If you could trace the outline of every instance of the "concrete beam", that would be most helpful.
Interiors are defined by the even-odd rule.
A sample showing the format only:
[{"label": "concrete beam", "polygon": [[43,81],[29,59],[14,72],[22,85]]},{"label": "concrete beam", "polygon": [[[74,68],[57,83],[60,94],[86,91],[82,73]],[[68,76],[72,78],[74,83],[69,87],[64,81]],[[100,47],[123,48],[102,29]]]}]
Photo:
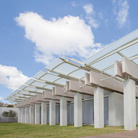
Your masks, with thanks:
[{"label": "concrete beam", "polygon": [[61,96],[69,98],[73,98],[74,97],[74,93],[68,92],[70,93],[66,92],[66,88],[62,88],[62,87],[55,86],[54,88],[53,86],[52,95],[57,96]]},{"label": "concrete beam", "polygon": [[122,62],[122,73],[128,74],[127,75],[132,77],[135,81],[138,81],[138,65],[136,64],[132,61],[131,61],[125,57],[123,57]]},{"label": "concrete beam", "polygon": [[84,82],[79,82],[71,80],[69,82],[69,91],[73,92],[77,92],[78,94],[78,92],[84,94],[93,95],[94,91],[94,88],[90,86],[86,86]]},{"label": "concrete beam", "polygon": [[[138,85],[138,79],[136,79],[136,77],[133,77],[132,75],[130,75],[131,74],[131,72],[134,72],[134,73],[132,73],[134,75],[138,69],[135,68],[134,66],[136,66],[136,64],[131,61],[128,60],[127,58],[126,61],[128,61],[127,64],[124,63],[124,66],[122,66],[122,63],[118,61],[115,61],[115,63],[114,62],[115,76],[117,76],[123,79],[126,79],[128,75],[129,77],[132,77],[136,81],[136,85]],[[132,66],[132,67],[128,67],[128,65],[129,63],[128,62],[129,62],[135,65],[134,66],[130,64],[130,66]],[[133,66],[134,68],[132,68]],[[124,62],[125,62],[125,59]],[[123,71],[124,70],[124,72]],[[128,70],[126,71],[126,70]],[[133,71],[133,70],[135,70]],[[126,72],[128,72],[126,73]],[[126,66],[127,66],[127,67]],[[130,68],[130,69],[129,69]],[[132,71],[131,71],[132,70]],[[138,91],[137,92],[138,92]]]},{"label": "concrete beam", "polygon": [[122,73],[122,63],[116,60],[114,63],[115,75],[116,76],[117,76],[123,79],[126,78],[126,75]]},{"label": "concrete beam", "polygon": [[50,99],[56,100],[60,100],[60,97],[56,96],[54,96],[52,95],[52,91],[45,91],[43,94],[43,98],[48,99],[52,100]]},{"label": "concrete beam", "polygon": [[39,102],[45,102],[49,103],[49,100],[45,99],[44,100],[43,94],[38,94],[36,97],[36,101]]},{"label": "concrete beam", "polygon": [[121,92],[122,94],[123,90],[122,82],[113,78],[109,78],[108,76],[101,73],[96,72],[94,71],[90,71],[90,83],[94,86],[99,86],[108,90],[112,91]]}]

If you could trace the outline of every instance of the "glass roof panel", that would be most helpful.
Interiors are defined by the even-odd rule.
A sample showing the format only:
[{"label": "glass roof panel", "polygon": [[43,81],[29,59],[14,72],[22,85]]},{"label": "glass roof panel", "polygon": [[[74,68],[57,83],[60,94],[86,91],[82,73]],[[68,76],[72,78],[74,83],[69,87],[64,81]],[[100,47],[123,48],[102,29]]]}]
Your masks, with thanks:
[{"label": "glass roof panel", "polygon": [[44,71],[40,71],[33,76],[33,77],[37,79],[38,79],[45,74],[47,73]]},{"label": "glass roof panel", "polygon": [[52,82],[58,79],[59,77],[54,75],[48,74],[47,74],[41,78],[43,80]]},{"label": "glass roof panel", "polygon": [[36,82],[32,83],[33,86],[42,87],[43,87],[47,84],[45,83],[37,81],[34,81]]},{"label": "glass roof panel", "polygon": [[30,92],[22,90],[18,93],[26,94],[30,94]]},{"label": "glass roof panel", "polygon": [[65,82],[69,80],[62,78],[54,82],[65,85],[67,83]]},{"label": "glass roof panel", "polygon": [[23,85],[19,87],[19,89],[23,89],[27,87],[26,85]]},{"label": "glass roof panel", "polygon": [[25,88],[25,90],[32,91],[36,91],[37,89],[35,87],[31,87],[29,86]]},{"label": "glass roof panel", "polygon": [[77,69],[78,69],[78,68],[72,65],[65,63],[62,64],[56,68],[55,67],[54,71],[68,75],[67,74],[69,73]]},{"label": "glass roof panel", "polygon": [[112,43],[99,52],[93,55],[85,60],[84,59],[84,63],[88,64],[99,58],[112,51],[129,42],[137,38],[138,36],[138,29],[136,29],[136,30],[127,35],[122,38],[118,40],[113,43]]},{"label": "glass roof panel", "polygon": [[90,72],[80,69],[74,72],[69,75],[70,76],[80,79],[85,76],[85,73],[89,73]]},{"label": "glass roof panel", "polygon": [[55,86],[53,85],[48,85],[43,88],[46,88],[53,90],[51,89]]},{"label": "glass roof panel", "polygon": [[13,94],[16,93],[17,93],[21,90],[15,90]]},{"label": "glass roof panel", "polygon": [[133,60],[138,66],[138,58],[134,60]]},{"label": "glass roof panel", "polygon": [[114,70],[114,68],[110,69],[106,71],[105,72],[113,76],[115,75]]},{"label": "glass roof panel", "polygon": [[91,66],[94,67],[97,69],[103,70],[104,69],[112,65],[113,65],[115,60],[121,61],[122,59],[122,58],[119,54],[115,53],[117,54],[114,54],[96,63]]},{"label": "glass roof panel", "polygon": [[44,91],[45,90],[37,89],[36,92],[38,92],[43,93]]},{"label": "glass roof panel", "polygon": [[51,70],[57,66],[58,65],[64,62],[60,59],[58,58],[52,62],[48,65],[45,67],[50,70]]},{"label": "glass roof panel", "polygon": [[138,43],[134,44],[134,45],[127,48],[121,51],[120,52],[125,55],[125,56],[129,58],[137,54],[138,54]]},{"label": "glass roof panel", "polygon": [[29,85],[35,81],[34,79],[30,79],[26,82],[24,83],[28,85]]}]

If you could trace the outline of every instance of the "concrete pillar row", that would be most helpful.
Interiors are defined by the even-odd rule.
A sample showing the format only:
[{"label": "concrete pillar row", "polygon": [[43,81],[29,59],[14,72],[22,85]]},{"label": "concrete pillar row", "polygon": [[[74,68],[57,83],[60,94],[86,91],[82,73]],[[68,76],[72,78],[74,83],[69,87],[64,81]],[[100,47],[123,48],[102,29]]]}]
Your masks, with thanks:
[{"label": "concrete pillar row", "polygon": [[47,124],[47,103],[43,102],[41,104],[41,123],[42,125]]},{"label": "concrete pillar row", "polygon": [[56,123],[56,115],[55,117],[56,113],[56,102],[54,100],[50,100],[49,111],[49,125],[55,125]]},{"label": "concrete pillar row", "polygon": [[95,87],[94,94],[94,127],[97,128],[103,128],[104,126],[104,90],[102,88],[98,87],[96,89]]},{"label": "concrete pillar row", "polygon": [[67,126],[67,101],[65,97],[61,97],[60,100],[60,126]]},{"label": "concrete pillar row", "polygon": [[124,90],[124,129],[127,130],[132,130],[136,129],[136,92],[135,81],[131,79],[128,79],[124,81],[124,86],[123,84]]},{"label": "concrete pillar row", "polygon": [[75,93],[74,96],[74,126],[77,127],[81,127],[82,125],[82,94],[78,93]]},{"label": "concrete pillar row", "polygon": [[38,104],[35,104],[35,124],[40,124],[40,104],[36,103]]}]

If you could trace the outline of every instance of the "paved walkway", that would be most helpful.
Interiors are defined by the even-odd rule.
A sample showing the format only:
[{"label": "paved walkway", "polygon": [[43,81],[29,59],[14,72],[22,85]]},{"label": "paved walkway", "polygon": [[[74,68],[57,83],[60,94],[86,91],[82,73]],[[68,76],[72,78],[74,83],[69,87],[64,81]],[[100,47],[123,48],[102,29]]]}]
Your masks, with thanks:
[{"label": "paved walkway", "polygon": [[84,138],[138,138],[138,130],[134,130],[130,131],[116,133],[107,134],[101,135],[91,136],[81,137]]}]

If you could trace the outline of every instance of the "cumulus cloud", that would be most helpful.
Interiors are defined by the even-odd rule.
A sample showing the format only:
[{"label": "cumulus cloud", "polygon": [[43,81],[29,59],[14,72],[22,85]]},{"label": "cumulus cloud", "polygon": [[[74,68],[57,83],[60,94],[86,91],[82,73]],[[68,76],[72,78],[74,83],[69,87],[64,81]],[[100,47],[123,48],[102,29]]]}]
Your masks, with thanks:
[{"label": "cumulus cloud", "polygon": [[86,24],[84,20],[79,17],[69,16],[64,16],[66,17],[55,19],[57,18],[52,18],[51,20],[47,20],[38,14],[33,12],[27,12],[25,13],[20,13],[19,17],[15,19],[17,22],[19,26],[24,27],[25,31],[25,37],[35,43],[35,59],[37,62],[41,62],[47,65],[47,64],[53,60],[57,57],[62,56],[66,56],[70,57],[75,56],[82,58],[85,58],[91,55],[93,49],[95,49],[99,48],[99,45],[95,44],[94,41],[94,36],[93,34],[90,26]]},{"label": "cumulus cloud", "polygon": [[0,65],[0,84],[3,85],[4,85],[8,88],[14,90],[16,89],[28,80],[29,78],[26,76],[20,71],[15,67],[11,66],[8,66]]},{"label": "cumulus cloud", "polygon": [[129,5],[127,1],[128,0],[118,0],[120,1],[113,0],[114,8],[114,10],[113,11],[116,16],[116,19],[118,23],[120,28],[124,26],[127,20],[128,15]]},{"label": "cumulus cloud", "polygon": [[94,17],[95,14],[94,7],[92,4],[87,4],[83,6],[83,8],[86,14],[86,17],[85,17],[90,25],[92,26],[90,27],[98,28],[99,27],[99,23],[98,22]]},{"label": "cumulus cloud", "polygon": [[4,98],[0,96],[0,101],[4,100],[2,99]]}]

